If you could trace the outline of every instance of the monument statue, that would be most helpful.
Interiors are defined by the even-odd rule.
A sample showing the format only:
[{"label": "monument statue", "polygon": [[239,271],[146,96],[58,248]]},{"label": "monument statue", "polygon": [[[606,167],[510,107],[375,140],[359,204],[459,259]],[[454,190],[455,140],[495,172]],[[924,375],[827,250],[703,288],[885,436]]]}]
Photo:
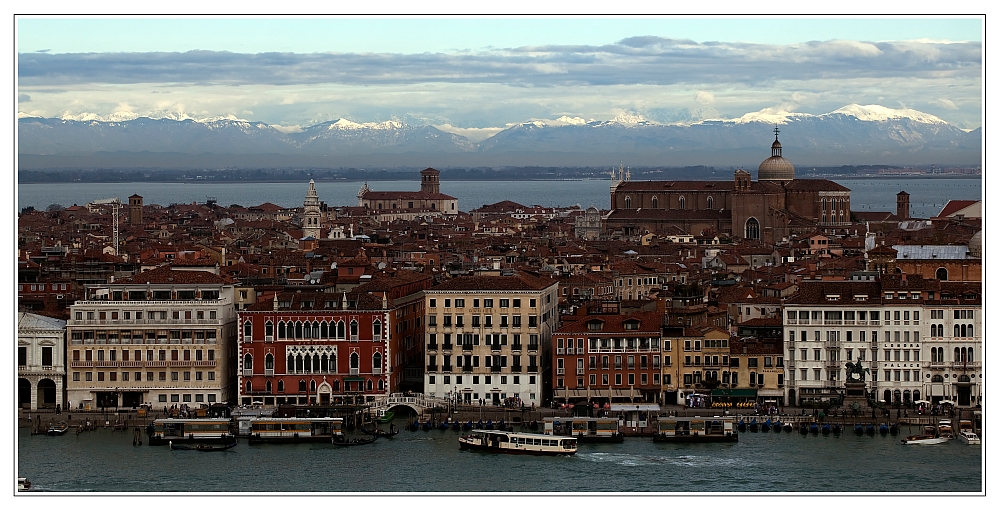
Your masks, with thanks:
[{"label": "monument statue", "polygon": [[[860,381],[865,381],[865,373],[870,373],[870,371],[867,367],[863,367],[860,360],[856,363],[848,362],[846,363],[847,373],[847,382]],[[858,379],[854,379],[856,375]]]}]

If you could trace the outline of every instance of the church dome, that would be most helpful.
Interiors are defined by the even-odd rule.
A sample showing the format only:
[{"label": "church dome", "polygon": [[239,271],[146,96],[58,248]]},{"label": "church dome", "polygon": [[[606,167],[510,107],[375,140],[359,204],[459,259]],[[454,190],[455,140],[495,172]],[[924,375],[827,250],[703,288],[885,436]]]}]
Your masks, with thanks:
[{"label": "church dome", "polygon": [[982,232],[981,230],[974,234],[971,238],[968,245],[969,251],[970,256],[977,258],[982,258]]},{"label": "church dome", "polygon": [[781,156],[781,145],[777,138],[777,128],[775,128],[775,133],[776,137],[771,147],[772,151],[772,156],[761,163],[758,169],[758,181],[783,180],[791,180],[795,179],[795,169],[791,162]]}]

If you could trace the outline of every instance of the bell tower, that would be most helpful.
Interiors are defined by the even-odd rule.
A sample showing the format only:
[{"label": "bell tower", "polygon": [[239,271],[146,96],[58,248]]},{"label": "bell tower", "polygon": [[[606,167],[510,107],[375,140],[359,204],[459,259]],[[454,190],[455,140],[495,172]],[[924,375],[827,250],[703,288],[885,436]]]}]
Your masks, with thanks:
[{"label": "bell tower", "polygon": [[440,173],[437,169],[430,168],[421,171],[421,192],[428,194],[440,194],[440,184],[439,179]]},{"label": "bell tower", "polygon": [[316,190],[314,181],[310,179],[309,186],[304,202],[303,237],[312,237],[319,240],[321,229],[321,217],[320,204]]},{"label": "bell tower", "polygon": [[143,208],[143,197],[136,194],[129,197],[129,212],[128,221],[130,225],[142,225],[143,221],[142,206]]}]

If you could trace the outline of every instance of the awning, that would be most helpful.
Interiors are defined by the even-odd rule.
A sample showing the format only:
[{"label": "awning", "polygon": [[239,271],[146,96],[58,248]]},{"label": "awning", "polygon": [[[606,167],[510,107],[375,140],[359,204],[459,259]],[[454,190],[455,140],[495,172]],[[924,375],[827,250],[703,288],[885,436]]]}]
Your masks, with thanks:
[{"label": "awning", "polygon": [[711,397],[733,397],[752,398],[756,398],[758,390],[750,388],[751,389],[713,389],[711,393]]},{"label": "awning", "polygon": [[565,395],[565,390],[555,389],[557,390],[553,390],[553,398],[563,398]]},{"label": "awning", "polygon": [[611,404],[610,409],[612,411],[646,411],[659,412],[661,407],[657,404]]}]

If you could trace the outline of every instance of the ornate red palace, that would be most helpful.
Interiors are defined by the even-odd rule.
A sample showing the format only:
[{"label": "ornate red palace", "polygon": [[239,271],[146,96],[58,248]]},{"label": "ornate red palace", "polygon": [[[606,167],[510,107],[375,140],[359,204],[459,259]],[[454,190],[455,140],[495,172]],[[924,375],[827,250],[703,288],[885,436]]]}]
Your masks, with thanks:
[{"label": "ornate red palace", "polygon": [[266,405],[295,404],[333,405],[365,402],[366,397],[400,391],[407,363],[419,365],[422,361],[422,326],[418,319],[424,311],[420,291],[431,286],[431,277],[401,270],[398,274],[376,273],[371,281],[346,292],[330,292],[330,288],[275,292],[260,297],[256,304],[239,313],[239,402],[245,406],[258,402]]}]

